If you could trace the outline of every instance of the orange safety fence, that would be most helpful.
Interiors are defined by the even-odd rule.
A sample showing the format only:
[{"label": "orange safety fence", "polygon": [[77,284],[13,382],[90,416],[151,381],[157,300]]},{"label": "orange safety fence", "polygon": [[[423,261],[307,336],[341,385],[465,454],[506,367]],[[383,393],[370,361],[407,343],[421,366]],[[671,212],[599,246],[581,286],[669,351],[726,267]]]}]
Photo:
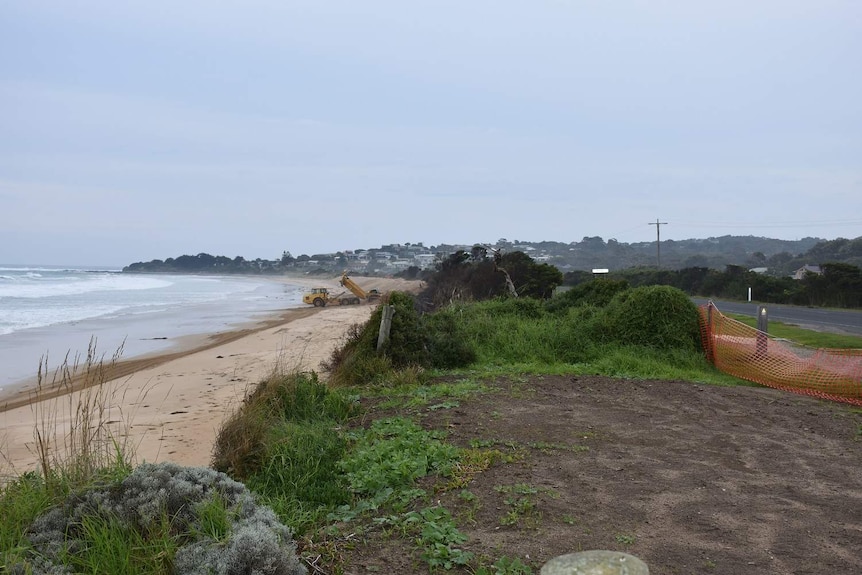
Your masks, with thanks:
[{"label": "orange safety fence", "polygon": [[701,334],[704,349],[709,360],[722,372],[767,386],[819,398],[862,406],[862,349],[815,349],[772,337],[765,333],[720,313],[713,303],[709,302],[699,307]]}]

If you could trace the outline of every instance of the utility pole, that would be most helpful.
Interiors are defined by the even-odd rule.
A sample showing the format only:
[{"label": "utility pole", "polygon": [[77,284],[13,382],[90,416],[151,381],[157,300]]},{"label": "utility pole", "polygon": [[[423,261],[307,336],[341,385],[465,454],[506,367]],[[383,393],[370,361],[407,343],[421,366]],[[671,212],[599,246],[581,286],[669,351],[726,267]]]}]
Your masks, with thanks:
[{"label": "utility pole", "polygon": [[657,267],[661,267],[660,258],[660,225],[667,225],[667,222],[660,222],[658,218],[655,222],[651,222],[647,225],[656,225],[657,237]]}]

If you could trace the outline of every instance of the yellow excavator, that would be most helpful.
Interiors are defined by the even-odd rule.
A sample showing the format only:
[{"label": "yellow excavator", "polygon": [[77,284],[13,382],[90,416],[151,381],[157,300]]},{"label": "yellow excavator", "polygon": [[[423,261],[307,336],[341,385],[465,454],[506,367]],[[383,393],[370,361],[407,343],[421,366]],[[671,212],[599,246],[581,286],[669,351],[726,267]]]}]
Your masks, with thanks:
[{"label": "yellow excavator", "polygon": [[353,305],[360,304],[363,300],[371,303],[379,300],[382,296],[377,290],[373,289],[367,291],[363,289],[357,284],[344,272],[340,280],[340,285],[348,289],[352,295],[343,292],[336,295],[330,292],[328,288],[322,287],[314,287],[310,293],[303,294],[303,302],[307,304],[311,304],[317,307],[322,307],[330,304],[341,305]]}]

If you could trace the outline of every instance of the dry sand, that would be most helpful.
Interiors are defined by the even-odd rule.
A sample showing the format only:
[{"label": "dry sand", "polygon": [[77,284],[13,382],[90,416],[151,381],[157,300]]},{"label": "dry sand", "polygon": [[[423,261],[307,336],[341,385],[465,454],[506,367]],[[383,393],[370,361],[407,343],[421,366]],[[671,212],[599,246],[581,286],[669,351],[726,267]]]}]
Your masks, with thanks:
[{"label": "dry sand", "polygon": [[[278,316],[242,329],[184,341],[180,349],[165,354],[119,362],[110,373],[110,382],[101,388],[109,398],[106,415],[122,432],[127,433],[136,453],[138,463],[170,461],[189,466],[206,466],[210,462],[214,441],[221,423],[256,385],[275,371],[318,370],[321,363],[343,339],[351,324],[366,322],[374,308],[371,304],[356,306],[310,307],[288,310]],[[0,413],[0,450],[4,459],[0,462],[0,475],[20,474],[36,466],[35,432],[40,421],[56,417],[57,441],[61,445],[68,432],[71,406],[76,406],[82,390],[69,393],[53,388],[43,395],[48,398],[37,403],[32,401],[32,392],[6,398]],[[420,283],[398,279],[353,277],[364,289],[418,291]],[[337,279],[289,278],[290,283],[338,287]]]}]

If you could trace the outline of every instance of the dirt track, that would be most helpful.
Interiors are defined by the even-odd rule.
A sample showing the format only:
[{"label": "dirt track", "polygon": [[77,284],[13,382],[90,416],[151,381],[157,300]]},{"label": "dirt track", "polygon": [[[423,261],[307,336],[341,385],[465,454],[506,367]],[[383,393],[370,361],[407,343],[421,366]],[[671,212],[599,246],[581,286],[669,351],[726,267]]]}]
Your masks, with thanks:
[{"label": "dirt track", "polygon": [[[420,411],[425,426],[449,430],[450,440],[467,448],[472,441],[527,454],[521,462],[494,465],[467,487],[478,501],[471,511],[457,491],[435,495],[458,519],[460,528],[470,536],[465,548],[487,557],[527,557],[535,569],[556,555],[587,549],[616,549],[635,554],[648,563],[653,574],[859,574],[862,564],[862,410],[769,389],[748,387],[725,388],[670,381],[631,381],[597,377],[546,377],[493,383],[500,390],[461,401],[457,408]],[[369,569],[403,573],[426,572],[409,546],[397,541],[372,537],[346,559],[349,573],[365,573]],[[505,524],[516,484],[530,486],[536,493],[524,496],[535,504],[512,525]]]}]

